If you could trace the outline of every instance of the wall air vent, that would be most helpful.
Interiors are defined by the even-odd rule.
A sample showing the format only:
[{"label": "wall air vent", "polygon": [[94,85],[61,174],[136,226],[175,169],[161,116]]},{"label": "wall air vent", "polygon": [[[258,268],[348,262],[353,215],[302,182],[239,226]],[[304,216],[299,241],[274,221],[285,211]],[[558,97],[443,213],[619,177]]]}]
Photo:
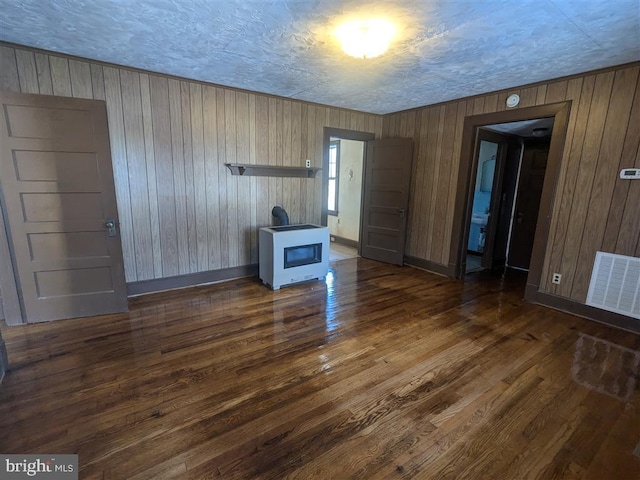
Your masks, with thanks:
[{"label": "wall air vent", "polygon": [[640,319],[640,258],[619,255],[602,252],[597,252],[592,273],[586,304],[595,307],[635,318]]}]

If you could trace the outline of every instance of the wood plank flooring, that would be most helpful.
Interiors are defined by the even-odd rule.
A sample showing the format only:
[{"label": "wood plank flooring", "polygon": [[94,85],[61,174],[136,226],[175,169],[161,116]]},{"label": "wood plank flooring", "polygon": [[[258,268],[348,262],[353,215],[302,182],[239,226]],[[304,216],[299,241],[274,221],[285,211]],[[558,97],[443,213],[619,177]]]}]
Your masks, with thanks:
[{"label": "wood plank flooring", "polygon": [[463,283],[407,267],[402,268],[359,258],[333,263],[326,282],[311,282],[272,292],[253,278],[132,299],[129,314],[2,328],[12,368],[0,387],[0,451],[4,453],[78,453],[81,479],[410,479],[553,479],[638,479],[640,459],[632,454],[640,439],[639,336],[521,301],[523,278],[495,278],[483,273],[468,275]]}]

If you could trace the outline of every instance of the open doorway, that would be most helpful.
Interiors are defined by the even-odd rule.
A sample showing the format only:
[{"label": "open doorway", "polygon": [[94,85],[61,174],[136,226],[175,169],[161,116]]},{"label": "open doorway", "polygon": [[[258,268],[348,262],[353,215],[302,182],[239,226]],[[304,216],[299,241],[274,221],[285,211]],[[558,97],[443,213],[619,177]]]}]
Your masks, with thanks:
[{"label": "open doorway", "polygon": [[325,127],[323,155],[323,189],[322,224],[329,227],[331,242],[331,249],[330,260],[333,261],[357,257],[359,255],[364,171],[364,157],[366,153],[366,142],[375,138],[374,134],[362,132]]},{"label": "open doorway", "polygon": [[473,211],[473,191],[477,171],[476,142],[478,130],[486,126],[543,118],[554,118],[538,209],[538,215],[533,236],[529,270],[526,274],[525,299],[533,302],[537,301],[543,270],[545,256],[548,246],[550,230],[553,219],[553,203],[561,168],[563,151],[567,134],[571,102],[560,102],[552,104],[504,110],[492,113],[468,116],[464,120],[460,160],[449,263],[456,278],[462,278],[466,273],[466,265],[469,236],[469,227]]},{"label": "open doorway", "polygon": [[553,127],[554,117],[487,125],[478,129],[477,136],[475,185],[471,186],[473,199],[467,247],[466,274],[487,269],[501,269],[512,268],[524,271],[529,270]]},{"label": "open doorway", "polygon": [[346,246],[357,249],[360,241],[360,222],[365,143],[364,141],[344,139],[337,137],[331,137],[330,144],[328,181],[327,190],[327,224],[333,242]]}]

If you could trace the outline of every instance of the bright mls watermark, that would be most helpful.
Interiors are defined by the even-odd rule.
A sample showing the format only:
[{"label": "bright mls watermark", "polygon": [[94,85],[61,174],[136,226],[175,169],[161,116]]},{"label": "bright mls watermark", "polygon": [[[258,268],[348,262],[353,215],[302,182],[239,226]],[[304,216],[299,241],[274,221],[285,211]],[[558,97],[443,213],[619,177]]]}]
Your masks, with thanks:
[{"label": "bright mls watermark", "polygon": [[61,455],[50,454],[9,455],[0,454],[0,480],[27,479],[70,480],[78,480],[78,456],[70,454],[59,454]]}]

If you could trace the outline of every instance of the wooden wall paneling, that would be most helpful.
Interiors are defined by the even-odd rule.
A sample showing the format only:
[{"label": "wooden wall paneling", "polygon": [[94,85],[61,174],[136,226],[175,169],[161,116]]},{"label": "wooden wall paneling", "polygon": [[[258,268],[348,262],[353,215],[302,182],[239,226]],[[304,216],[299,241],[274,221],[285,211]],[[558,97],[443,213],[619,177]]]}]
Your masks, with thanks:
[{"label": "wooden wall paneling", "polygon": [[[563,161],[558,179],[552,215],[553,221],[550,228],[540,286],[544,291],[555,293],[556,285],[551,282],[551,273],[558,271],[561,261],[568,218],[573,198],[573,194],[565,194],[565,188],[574,191],[586,126],[586,122],[581,123],[577,122],[581,112],[588,114],[595,78],[593,76],[590,83],[583,89],[583,78],[574,79],[564,85],[548,89],[546,97],[551,97],[553,102],[568,100],[572,101],[572,105],[563,154]],[[557,97],[562,94],[562,98]]]},{"label": "wooden wall paneling", "polygon": [[[292,149],[292,126],[291,105],[291,101],[287,100],[283,101],[282,117],[283,121],[282,152],[282,164],[288,166],[293,166],[293,162],[291,157]],[[281,185],[283,208],[288,212],[291,223],[297,223],[294,214],[294,209],[292,193],[293,181],[289,178],[281,178],[282,184]]]},{"label": "wooden wall paneling", "polygon": [[410,112],[402,112],[399,116],[399,137],[403,137],[403,138],[408,136],[408,119]]},{"label": "wooden wall paneling", "polygon": [[445,105],[443,104],[437,107],[437,129],[436,146],[433,158],[434,166],[430,200],[431,210],[429,220],[429,237],[431,240],[427,254],[429,258],[436,262],[440,262],[440,253],[442,249],[443,233],[442,217],[446,212],[438,210],[438,199],[444,193],[442,187],[444,183],[441,176],[442,160],[442,145],[444,133],[445,121]]},{"label": "wooden wall paneling", "polygon": [[149,75],[153,134],[154,157],[156,167],[157,197],[159,218],[162,267],[162,277],[168,277],[180,274],[178,255],[177,227],[171,137],[171,127],[168,80],[163,77]]},{"label": "wooden wall paneling", "polygon": [[[602,133],[605,123],[614,75],[614,71],[596,75],[595,84],[588,119],[579,170],[576,182],[576,192],[587,192],[591,190],[597,162],[597,157],[602,137]],[[563,276],[563,281],[556,290],[561,296],[570,297],[575,274],[580,246],[585,234],[585,225],[589,196],[583,194],[574,196],[569,218],[561,267],[559,271]]]},{"label": "wooden wall paneling", "polygon": [[536,104],[538,88],[536,87],[529,87],[521,89],[520,94],[520,102],[517,108],[523,108],[537,105]]},{"label": "wooden wall paneling", "polygon": [[[417,159],[417,165],[414,170],[418,176],[417,181],[417,186],[414,197],[416,221],[412,230],[412,235],[414,238],[415,252],[409,252],[414,256],[422,258],[426,258],[426,231],[428,219],[426,216],[428,210],[425,204],[427,198],[430,192],[431,185],[428,173],[429,167],[427,159],[429,148],[429,137],[431,129],[434,127],[430,122],[430,109],[426,108],[420,112],[421,118],[420,120],[421,130],[419,137],[420,146]],[[391,124],[393,128],[393,121]]]},{"label": "wooden wall paneling", "polygon": [[207,240],[209,264],[208,269],[212,270],[221,269],[220,224],[220,196],[219,185],[225,179],[220,177],[219,165],[224,163],[218,157],[218,136],[219,128],[217,122],[217,103],[216,88],[209,86],[203,86],[203,120],[204,142],[205,172],[207,211]]},{"label": "wooden wall paneling", "polygon": [[450,237],[446,233],[449,228],[445,220],[449,206],[450,190],[449,181],[452,177],[452,168],[454,161],[454,145],[456,131],[457,109],[457,103],[448,103],[444,105],[443,136],[441,144],[440,163],[440,180],[438,184],[439,193],[436,199],[436,205],[437,219],[435,223],[435,235],[438,240],[436,243],[440,245],[439,250],[432,252],[432,258],[434,262],[446,265],[448,262],[448,245],[450,241]]},{"label": "wooden wall paneling", "polygon": [[[431,259],[430,255],[433,242],[433,215],[435,215],[434,203],[434,190],[437,190],[437,184],[435,181],[439,166],[437,156],[437,144],[440,132],[440,111],[439,107],[432,107],[428,109],[428,120],[429,130],[427,144],[430,148],[427,148],[425,160],[426,161],[425,182],[423,185],[425,192],[423,196],[422,211],[424,216],[421,230],[420,243],[423,247],[425,258]],[[476,105],[483,105],[483,103],[476,103]]]},{"label": "wooden wall paneling", "polygon": [[[239,261],[238,265],[250,264],[251,250],[251,226],[250,222],[251,214],[251,206],[250,177],[239,177],[237,184],[237,220],[239,245],[241,245]],[[249,139],[249,116],[248,95],[243,92],[236,92],[236,141],[237,161],[244,163],[249,163],[250,158]]]},{"label": "wooden wall paneling", "polygon": [[[124,122],[120,73],[118,69],[104,66],[104,75],[105,91],[110,137],[112,161],[120,227],[120,231],[125,269],[125,277],[127,282],[138,280],[135,258],[135,248],[131,207],[129,177]],[[53,74],[54,70],[62,71],[65,64],[54,62],[55,57],[51,57],[54,92],[61,91],[60,79],[65,76],[61,74]],[[69,95],[71,90],[69,81]]]},{"label": "wooden wall paneling", "polygon": [[[249,263],[254,264],[258,263],[258,237],[257,222],[258,212],[257,193],[258,178],[252,176],[250,179],[250,232],[251,238],[250,243],[251,247]],[[257,139],[256,110],[256,105],[257,95],[248,94],[248,100],[249,118],[248,122],[249,130],[249,163],[253,164],[257,164],[257,147],[256,143]]]},{"label": "wooden wall paneling", "polygon": [[[307,111],[307,150],[306,159],[312,160],[311,161],[312,168],[318,166],[319,159],[316,158],[316,141],[322,142],[322,138],[323,132],[318,133],[316,130],[316,106],[312,105],[309,105]],[[314,191],[315,181],[311,180],[302,183],[305,190],[305,195],[306,201],[304,205],[305,222],[313,222],[313,210],[315,198]],[[322,176],[321,174],[316,176]]]},{"label": "wooden wall paneling", "polygon": [[348,112],[345,111],[340,109],[339,112],[340,119],[339,123],[338,128],[346,129],[350,129]]},{"label": "wooden wall paneling", "polygon": [[171,149],[173,164],[174,189],[175,201],[178,248],[178,268],[180,274],[185,274],[190,272],[188,230],[185,177],[185,166],[183,136],[183,132],[182,99],[180,81],[172,79],[168,79],[169,97],[169,115],[171,126]]},{"label": "wooden wall paneling", "polygon": [[[449,263],[451,243],[451,239],[453,226],[458,175],[461,151],[462,136],[466,111],[466,101],[460,101],[455,103],[455,114],[453,127],[455,131],[453,142],[452,161],[449,180],[448,181],[448,199],[444,225],[445,227],[445,233],[443,241],[442,259],[445,266]],[[498,102],[501,100],[498,95]]]},{"label": "wooden wall paneling", "polygon": [[[269,165],[278,165],[277,156],[277,133],[278,127],[277,120],[277,103],[276,99],[270,97],[268,100],[268,153]],[[269,187],[269,201],[267,208],[269,212],[268,216],[269,220],[267,225],[273,225],[273,219],[271,215],[271,209],[278,204],[278,185],[277,178],[269,177],[268,183]]]},{"label": "wooden wall paneling", "polygon": [[[294,129],[293,125],[294,121],[293,114],[293,101],[285,100],[283,106],[283,119],[284,123],[283,144],[283,163],[288,166],[300,166],[293,158]],[[282,178],[282,185],[284,207],[289,215],[291,223],[299,223],[299,218],[297,200],[295,196],[296,187],[298,182],[293,178]]]},{"label": "wooden wall paneling", "polygon": [[[241,184],[229,175],[223,163],[235,161],[301,166],[308,157],[316,167],[321,164],[323,127],[331,125],[382,134],[383,117],[215,87],[194,82],[109,66],[90,61],[0,45],[0,87],[8,90],[106,100],[127,281],[146,280],[227,267],[257,260],[257,226],[272,223],[270,211],[273,205],[286,203],[293,221],[320,221],[322,179],[288,179],[250,178]],[[234,249],[240,242],[246,247],[242,260]],[[249,231],[246,243],[241,241],[238,229]]]},{"label": "wooden wall paneling", "polygon": [[543,105],[546,103],[551,103],[546,101],[546,94],[548,86],[548,84],[544,84],[537,87],[536,98],[535,104],[538,105]]},{"label": "wooden wall paneling", "polygon": [[[382,123],[382,130],[384,137],[391,136],[391,119],[393,115],[392,114],[388,114],[383,116]],[[420,110],[418,110],[418,115],[420,114]]]},{"label": "wooden wall paneling", "polygon": [[416,122],[417,114],[415,110],[407,112],[407,120],[406,124],[405,137],[409,138],[413,138],[415,134],[416,128]]},{"label": "wooden wall paneling", "polygon": [[[631,189],[633,182],[622,180],[616,174],[616,181],[609,211],[601,249],[604,251],[630,255],[628,252],[634,252],[633,244],[640,235],[639,231],[632,237],[634,219],[639,219],[637,208],[640,203],[640,197],[635,202],[628,197],[633,196],[634,191],[640,192],[640,188]],[[621,155],[618,170],[634,166],[636,157],[640,143],[640,93],[640,78],[637,84]],[[623,223],[623,218],[627,214],[627,221]],[[629,211],[634,211],[633,215],[628,216]],[[626,208],[620,208],[623,204]]]},{"label": "wooden wall paneling", "polygon": [[[622,218],[627,210],[627,208],[620,208],[621,205],[634,205],[627,202],[628,196],[632,182],[623,180],[616,175],[616,182],[611,201],[607,223],[602,241],[602,250],[606,252],[613,252],[623,254],[623,251],[617,251],[618,239],[626,236],[622,222]],[[636,93],[634,96],[621,154],[618,166],[618,171],[623,168],[629,168],[634,165],[636,155],[640,141],[640,95],[637,94],[640,90],[640,77],[636,85]],[[633,248],[629,248],[625,251],[633,251]],[[635,205],[640,205],[639,201]],[[622,243],[626,243],[623,239]]]},{"label": "wooden wall paneling", "polygon": [[383,120],[382,116],[379,116],[374,119],[375,128],[373,129],[377,137],[382,138],[383,126]]},{"label": "wooden wall paneling", "polygon": [[[545,99],[545,103],[554,103],[566,100],[573,99],[567,96],[567,89],[570,81],[564,80],[562,81],[558,81],[547,84]],[[577,82],[582,83],[583,78],[578,78],[572,80],[574,86]]]},{"label": "wooden wall paneling", "polygon": [[180,104],[182,132],[182,156],[184,168],[184,201],[186,216],[186,239],[188,247],[188,272],[191,273],[198,271],[198,247],[197,236],[196,203],[193,153],[192,120],[192,107],[190,86],[190,82],[180,81]]},{"label": "wooden wall paneling", "polygon": [[196,262],[197,271],[206,271],[209,267],[209,258],[207,216],[207,205],[205,163],[204,144],[203,111],[203,88],[200,84],[190,83],[190,102],[192,145],[192,160],[193,164],[192,168],[195,198]]},{"label": "wooden wall paneling", "polygon": [[[301,165],[305,165],[305,160],[309,158],[308,125],[308,115],[309,105],[305,104],[301,104],[300,121],[300,142],[299,161]],[[301,178],[302,179],[298,179],[299,187],[299,193],[300,205],[299,209],[300,213],[300,223],[307,223],[307,203],[313,200],[307,198],[307,185],[311,182]]]},{"label": "wooden wall paneling", "polygon": [[414,130],[414,136],[412,168],[412,172],[410,180],[409,198],[408,205],[405,249],[408,254],[411,254],[417,250],[416,232],[414,227],[417,223],[420,213],[417,207],[417,193],[421,186],[418,182],[418,177],[417,172],[420,167],[420,150],[424,147],[421,142],[414,140],[422,129],[422,116],[420,111],[415,111]]},{"label": "wooden wall paneling", "polygon": [[[153,131],[153,121],[151,100],[150,83],[149,75],[145,74],[140,74],[140,82],[143,128],[147,181],[149,204],[149,226],[151,238],[151,244],[153,263],[153,278],[160,278],[163,276],[162,271],[162,252],[160,238],[160,225],[158,203],[158,188],[156,172]],[[95,78],[93,64],[92,66],[92,79]],[[94,82],[94,96],[96,93],[96,82]],[[102,78],[102,70],[100,66],[100,78]]]},{"label": "wooden wall paneling", "polygon": [[105,100],[104,79],[103,72],[103,68],[101,65],[91,64],[91,76],[92,90],[94,99],[101,100]]},{"label": "wooden wall paneling", "polygon": [[[51,73],[49,60],[49,56],[41,53],[36,52],[34,55],[35,59],[36,69],[38,79],[39,91],[40,94],[53,95],[53,89]],[[103,95],[101,99],[104,99],[104,85],[102,88]],[[100,71],[102,68],[100,65]],[[94,93],[94,98],[96,98]]]},{"label": "wooden wall paneling", "polygon": [[218,154],[217,158],[218,162],[219,182],[218,186],[219,190],[218,197],[219,197],[220,237],[221,267],[226,268],[230,267],[229,242],[229,225],[230,219],[227,184],[233,180],[224,164],[229,162],[226,152],[227,144],[227,134],[225,124],[227,116],[226,111],[226,95],[224,89],[216,87],[216,101],[218,134],[217,139]]},{"label": "wooden wall paneling", "polygon": [[0,46],[0,90],[16,92],[20,92],[20,86],[15,50],[9,47]]},{"label": "wooden wall paneling", "polygon": [[[316,107],[316,123],[315,130],[317,137],[315,159],[315,165],[321,168],[323,164],[324,134],[324,126],[334,126],[331,119],[340,117],[335,115],[336,110],[324,107]],[[320,224],[323,198],[323,192],[322,175],[317,175],[313,182],[313,223]]]},{"label": "wooden wall paneling", "polygon": [[[414,138],[415,135],[419,128],[419,116],[416,110],[407,111],[406,129],[403,136],[407,138]],[[407,215],[405,245],[405,251],[409,250],[409,245],[411,242],[411,236],[408,227],[411,221],[412,215],[411,200],[409,199],[405,215]],[[417,161],[418,151],[418,146],[414,141],[412,156],[412,173],[413,171],[413,167]],[[413,178],[410,178],[409,192],[409,196],[411,196],[412,189],[416,186]]]},{"label": "wooden wall paneling", "polygon": [[[596,251],[601,248],[609,210],[618,174],[618,170],[636,87],[640,67],[617,70],[615,74],[604,127],[588,206],[585,217],[585,230],[589,233],[583,236],[577,261],[577,266],[571,293],[571,298],[583,303],[585,302]],[[612,207],[617,208],[617,204]]]},{"label": "wooden wall paneling", "polygon": [[[340,112],[339,110],[334,108],[330,108],[329,111],[329,122],[327,126],[333,127],[336,128],[340,128]],[[322,123],[324,124],[324,116],[323,119]]]},{"label": "wooden wall paneling", "polygon": [[492,113],[496,111],[497,110],[498,94],[492,94],[494,95],[489,95],[485,97],[485,99],[483,109],[483,113]]},{"label": "wooden wall paneling", "polygon": [[498,108],[498,94],[496,93],[492,95],[488,95],[484,100],[484,113],[491,113],[495,112]]},{"label": "wooden wall paneling", "polygon": [[506,101],[508,97],[509,96],[514,93],[518,93],[517,91],[509,90],[510,91],[505,91],[498,93],[498,98],[497,102],[496,111],[504,111],[508,109],[506,105]]},{"label": "wooden wall paneling", "polygon": [[[301,145],[302,139],[301,118],[302,120],[301,104],[298,102],[293,102],[291,106],[291,147],[290,154],[292,166],[304,166],[304,160],[301,156],[302,147]],[[303,179],[299,178],[290,179],[291,189],[291,213],[295,223],[302,223],[303,216],[300,191],[301,189],[301,183]]]},{"label": "wooden wall paneling", "polygon": [[481,114],[484,112],[484,104],[485,98],[484,96],[480,96],[473,99],[472,111],[472,115],[476,115]]},{"label": "wooden wall paneling", "polygon": [[[142,104],[140,84],[140,74],[125,70],[120,70],[123,117],[123,129],[127,159],[129,191],[134,246],[135,250],[136,280],[145,280],[154,278],[153,255],[153,246],[151,236],[150,214],[148,184],[145,152],[145,140],[142,112]],[[86,79],[91,80],[90,71],[85,71]]]},{"label": "wooden wall paneling", "polygon": [[[94,97],[92,87],[91,68],[89,63],[70,59],[69,62],[69,71],[73,98],[82,98],[93,99]],[[127,70],[121,70],[121,74],[126,71]],[[133,74],[135,72],[129,72]],[[135,75],[139,75],[137,72]]]},{"label": "wooden wall paneling", "polygon": [[[255,121],[256,127],[256,163],[263,164],[269,164],[269,98],[258,94],[256,97],[256,117]],[[269,177],[257,177],[256,203],[257,227],[264,227],[271,224],[271,204],[269,198]]]},{"label": "wooden wall paneling", "polygon": [[[72,97],[72,92],[68,61],[68,59],[56,56],[49,56],[49,60],[51,72],[53,92],[54,95]],[[110,70],[116,70],[118,69],[110,68]]]},{"label": "wooden wall paneling", "polygon": [[389,123],[389,136],[392,137],[398,137],[399,135],[399,129],[400,117],[399,119],[400,114],[391,114],[391,117]]},{"label": "wooden wall paneling", "polygon": [[[630,185],[622,218],[619,232],[614,251],[616,253],[631,255],[627,252],[635,252],[635,257],[640,257],[640,217],[637,206],[640,205],[640,185],[636,182]],[[637,151],[634,164],[635,168],[640,168],[640,147]],[[634,115],[638,115],[638,110],[634,110]],[[634,243],[636,244],[635,250]]]},{"label": "wooden wall paneling", "polygon": [[36,94],[40,93],[37,71],[35,61],[35,56],[33,52],[19,49],[15,51],[18,75],[20,87],[20,91],[24,93],[29,93]]},{"label": "wooden wall paneling", "polygon": [[[284,152],[284,148],[283,144],[284,140],[284,101],[281,99],[276,99],[276,120],[277,124],[276,133],[276,165],[284,165],[284,161],[283,156]],[[276,201],[274,205],[282,206],[286,210],[288,207],[284,205],[285,201],[283,193],[283,178],[276,178]]]},{"label": "wooden wall paneling", "polygon": [[356,112],[354,114],[356,117],[355,131],[368,131],[366,125],[367,124],[364,113]]},{"label": "wooden wall paneling", "polygon": [[[234,267],[240,265],[241,251],[244,245],[240,241],[239,228],[238,195],[238,187],[239,177],[235,176],[227,175],[227,197],[228,219],[228,231],[227,231],[229,250],[229,266]],[[236,92],[225,89],[225,125],[226,162],[231,163],[236,163],[240,161],[237,156],[236,109]]]}]

